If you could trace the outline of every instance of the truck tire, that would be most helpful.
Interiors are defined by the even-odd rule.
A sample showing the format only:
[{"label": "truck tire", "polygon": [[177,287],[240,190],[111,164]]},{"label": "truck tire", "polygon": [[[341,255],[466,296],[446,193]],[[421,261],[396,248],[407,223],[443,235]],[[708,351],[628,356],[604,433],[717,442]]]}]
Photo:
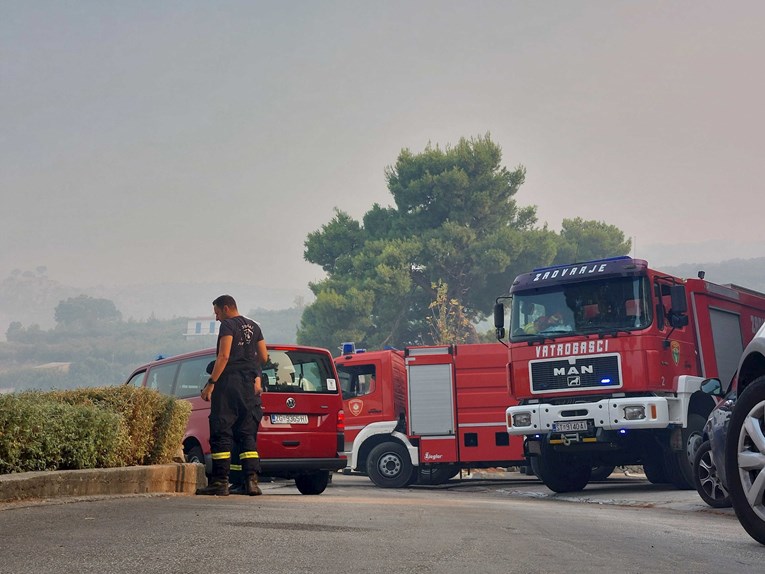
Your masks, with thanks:
[{"label": "truck tire", "polygon": [[370,452],[367,458],[367,474],[376,486],[384,488],[401,488],[408,485],[414,471],[407,449],[401,443],[385,442],[374,447]]},{"label": "truck tire", "polygon": [[581,460],[573,456],[555,452],[552,446],[543,441],[541,454],[537,457],[539,476],[546,486],[555,492],[561,493],[579,491],[583,490],[589,481],[591,476],[592,466],[588,460]]},{"label": "truck tire", "polygon": [[329,471],[318,471],[300,475],[295,478],[295,484],[300,493],[304,495],[317,495],[323,493],[330,481],[330,475]]},{"label": "truck tire", "polygon": [[445,483],[452,478],[458,475],[460,471],[459,465],[446,464],[433,464],[426,468],[422,465],[419,468],[418,483],[422,485],[439,485]]},{"label": "truck tire", "polygon": [[711,447],[709,441],[704,441],[697,451],[694,461],[694,482],[698,493],[705,503],[714,508],[726,508],[731,506],[730,498],[718,475],[716,467],[713,462],[711,456]]},{"label": "truck tire", "polygon": [[693,464],[690,454],[694,455],[702,441],[704,424],[707,418],[694,413],[688,415],[687,427],[682,429],[683,451],[673,451],[669,448],[665,453],[665,468],[668,480],[677,488],[683,490],[691,490],[695,488]]},{"label": "truck tire", "polygon": [[591,472],[590,481],[601,481],[605,480],[612,474],[615,469],[615,465],[601,465],[599,466],[592,466]]},{"label": "truck tire", "polygon": [[765,440],[763,440],[763,428],[765,428],[765,376],[760,376],[749,384],[738,397],[730,419],[725,450],[725,464],[728,490],[733,507],[741,525],[752,538],[765,546],[765,483],[762,479],[765,474]]},{"label": "truck tire", "polygon": [[664,461],[664,449],[657,443],[650,443],[653,448],[647,450],[643,453],[642,462],[643,470],[648,481],[653,484],[664,484],[669,482],[666,473]]}]

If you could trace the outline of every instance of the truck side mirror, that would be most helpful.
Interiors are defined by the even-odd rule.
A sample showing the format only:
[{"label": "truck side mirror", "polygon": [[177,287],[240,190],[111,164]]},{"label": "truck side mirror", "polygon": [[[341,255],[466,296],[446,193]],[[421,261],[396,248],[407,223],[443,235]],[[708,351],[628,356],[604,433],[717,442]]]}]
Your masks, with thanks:
[{"label": "truck side mirror", "polygon": [[687,326],[689,322],[688,316],[686,314],[688,309],[687,304],[685,289],[684,285],[672,285],[670,289],[671,307],[668,319],[671,326],[675,328],[681,328]]},{"label": "truck side mirror", "polygon": [[671,285],[670,292],[672,311],[676,314],[683,314],[687,312],[687,302],[685,288],[683,285]]},{"label": "truck side mirror", "polygon": [[496,332],[496,336],[498,340],[502,340],[505,336],[504,319],[505,312],[504,308],[504,304],[497,302],[494,307],[494,324]]},{"label": "truck side mirror", "polygon": [[496,329],[504,328],[504,303],[496,303],[493,310],[494,316],[494,325]]}]

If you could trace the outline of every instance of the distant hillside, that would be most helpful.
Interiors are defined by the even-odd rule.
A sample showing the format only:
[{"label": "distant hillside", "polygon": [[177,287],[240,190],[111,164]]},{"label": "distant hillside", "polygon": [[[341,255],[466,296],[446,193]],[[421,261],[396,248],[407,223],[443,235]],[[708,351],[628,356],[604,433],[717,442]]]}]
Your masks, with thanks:
[{"label": "distant hillside", "polygon": [[301,306],[312,297],[307,285],[281,285],[277,287],[263,287],[236,283],[216,282],[145,284],[130,285],[77,287],[63,284],[48,277],[46,267],[39,267],[32,271],[15,270],[7,277],[0,281],[0,340],[2,340],[11,322],[19,322],[26,326],[37,324],[43,329],[55,327],[54,310],[60,301],[83,294],[97,298],[104,298],[113,301],[125,320],[143,321],[150,318],[164,320],[179,317],[211,316],[211,301],[219,295],[226,293],[233,295],[242,309],[278,310]]},{"label": "distant hillside", "polygon": [[695,263],[666,267],[660,269],[674,275],[685,278],[696,277],[700,270],[704,271],[706,280],[719,284],[726,284],[730,283],[765,293],[765,257],[749,259],[733,259],[715,263]]}]

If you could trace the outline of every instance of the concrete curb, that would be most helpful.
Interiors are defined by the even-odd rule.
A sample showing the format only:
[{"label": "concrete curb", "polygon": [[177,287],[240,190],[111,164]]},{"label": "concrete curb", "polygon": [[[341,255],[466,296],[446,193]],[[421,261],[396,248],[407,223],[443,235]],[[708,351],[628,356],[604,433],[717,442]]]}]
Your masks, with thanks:
[{"label": "concrete curb", "polygon": [[152,493],[171,493],[194,494],[197,488],[206,485],[207,482],[203,465],[196,463],[174,463],[165,465],[123,467],[119,468],[31,472],[0,475],[0,502],[7,502],[30,499],[42,499],[68,496],[141,494]]}]

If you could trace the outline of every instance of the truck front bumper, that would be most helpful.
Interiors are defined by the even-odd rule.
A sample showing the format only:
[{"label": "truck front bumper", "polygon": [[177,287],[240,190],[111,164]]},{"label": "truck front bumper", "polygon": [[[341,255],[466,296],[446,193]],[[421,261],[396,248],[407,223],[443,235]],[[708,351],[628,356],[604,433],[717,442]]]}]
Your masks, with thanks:
[{"label": "truck front bumper", "polygon": [[644,396],[646,397],[624,397],[600,400],[596,402],[555,405],[551,404],[533,404],[510,407],[506,410],[507,429],[510,435],[529,435],[553,433],[567,433],[574,432],[593,433],[597,429],[611,430],[650,429],[667,428],[673,421],[670,416],[670,401],[662,397]]}]

